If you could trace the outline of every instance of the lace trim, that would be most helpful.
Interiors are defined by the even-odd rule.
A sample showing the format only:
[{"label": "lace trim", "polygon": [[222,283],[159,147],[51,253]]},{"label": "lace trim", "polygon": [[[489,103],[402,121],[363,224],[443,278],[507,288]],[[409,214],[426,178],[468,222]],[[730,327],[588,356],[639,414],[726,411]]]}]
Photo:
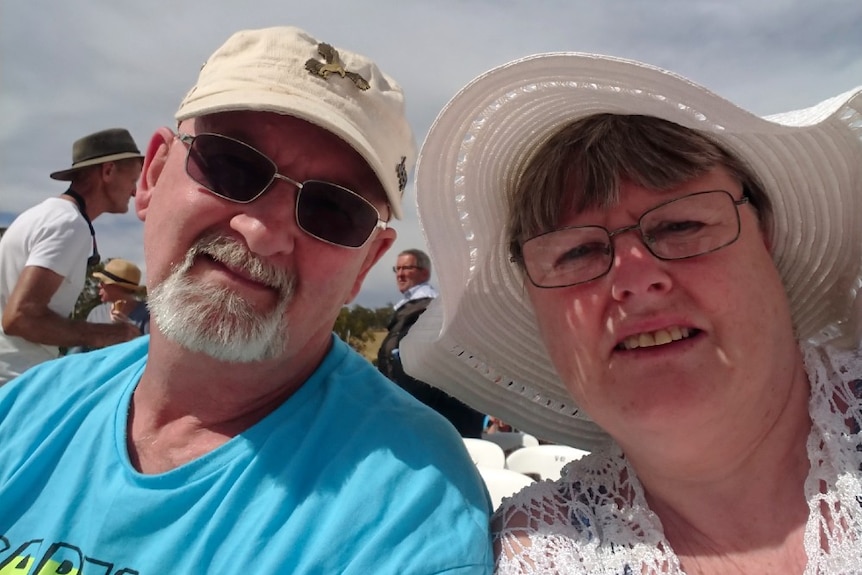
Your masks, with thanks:
[{"label": "lace trim", "polygon": [[[649,508],[641,485],[620,448],[614,443],[566,466],[561,479],[534,484],[504,502],[493,518],[495,547],[498,553],[496,573],[503,575],[523,573],[656,574],[683,574],[679,560],[665,538],[659,518]],[[803,346],[805,365],[812,387],[809,411],[814,424],[807,445],[811,467],[804,487],[810,515],[804,533],[805,550],[809,560],[805,574],[862,574],[862,402],[862,352]]]}]

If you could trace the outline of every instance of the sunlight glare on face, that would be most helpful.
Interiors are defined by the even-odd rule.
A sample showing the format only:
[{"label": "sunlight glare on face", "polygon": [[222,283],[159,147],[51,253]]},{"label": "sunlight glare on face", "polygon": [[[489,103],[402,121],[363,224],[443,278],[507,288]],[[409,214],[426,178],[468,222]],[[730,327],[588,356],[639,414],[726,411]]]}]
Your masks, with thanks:
[{"label": "sunlight glare on face", "polygon": [[[264,262],[246,249],[239,241],[227,237],[210,235],[201,239],[188,251],[184,260],[174,269],[166,280],[153,288],[149,300],[150,311],[154,321],[163,335],[190,350],[203,353],[221,361],[241,363],[274,359],[284,352],[288,338],[288,327],[285,312],[292,299],[295,277]],[[278,301],[274,310],[259,311],[233,290],[194,279],[189,272],[198,256],[208,256],[225,265],[242,269],[255,280],[276,290],[278,294]]]},{"label": "sunlight glare on face", "polygon": [[[628,256],[638,260],[642,260],[645,259],[649,252],[641,245],[636,244],[632,244],[628,249]],[[617,253],[614,258],[614,267],[619,267],[621,264],[621,258],[620,253],[625,253],[621,250],[617,250]]]}]

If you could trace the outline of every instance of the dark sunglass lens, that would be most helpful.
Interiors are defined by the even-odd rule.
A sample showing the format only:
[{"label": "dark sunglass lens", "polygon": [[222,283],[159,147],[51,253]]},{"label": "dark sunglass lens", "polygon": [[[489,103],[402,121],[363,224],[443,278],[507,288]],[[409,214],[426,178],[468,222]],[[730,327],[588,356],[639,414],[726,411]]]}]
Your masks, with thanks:
[{"label": "dark sunglass lens", "polygon": [[357,195],[336,185],[325,182],[309,181],[304,183],[297,204],[297,222],[307,233],[329,242],[347,247],[357,248],[363,245],[370,235],[378,221],[378,214],[370,204]]},{"label": "dark sunglass lens", "polygon": [[189,149],[187,164],[187,171],[190,177],[217,195],[230,200],[241,202],[251,201],[264,191],[271,181],[275,172],[273,165],[266,157],[256,150],[237,141],[216,135],[204,134],[196,137]]}]

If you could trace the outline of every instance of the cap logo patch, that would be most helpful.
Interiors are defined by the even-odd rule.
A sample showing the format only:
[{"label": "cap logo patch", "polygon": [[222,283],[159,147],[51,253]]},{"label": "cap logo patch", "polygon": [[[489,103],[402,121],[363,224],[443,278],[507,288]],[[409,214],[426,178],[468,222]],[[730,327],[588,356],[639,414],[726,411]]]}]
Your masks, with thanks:
[{"label": "cap logo patch", "polygon": [[406,156],[402,156],[400,162],[396,167],[396,173],[398,180],[398,188],[402,193],[406,185],[408,178],[405,163],[406,165]]},{"label": "cap logo patch", "polygon": [[306,61],[305,68],[311,73],[324,79],[328,79],[329,75],[333,73],[337,74],[344,78],[351,80],[358,89],[364,91],[370,89],[370,84],[358,73],[347,70],[344,66],[336,49],[327,43],[318,43],[318,53],[324,58],[324,62],[311,58]]}]

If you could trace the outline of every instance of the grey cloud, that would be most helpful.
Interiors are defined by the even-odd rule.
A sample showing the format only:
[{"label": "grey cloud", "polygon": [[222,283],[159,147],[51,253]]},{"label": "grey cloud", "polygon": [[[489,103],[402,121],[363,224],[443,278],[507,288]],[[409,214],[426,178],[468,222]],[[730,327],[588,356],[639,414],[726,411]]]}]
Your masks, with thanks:
[{"label": "grey cloud", "polygon": [[[146,3],[110,2],[106,0],[49,3],[35,0],[3,0],[0,9],[0,212],[14,213],[64,189],[46,175],[71,163],[71,142],[83,134],[109,126],[127,126],[143,150],[156,127],[172,124],[174,110],[206,57],[234,31],[244,28],[291,24],[304,28],[319,38],[370,55],[406,89],[409,118],[420,143],[439,110],[457,90],[480,73],[509,60],[537,52],[565,50],[600,52],[644,61],[676,71],[762,115],[808,105],[862,83],[862,4],[857,0],[668,0],[657,2],[635,0],[365,0],[361,2],[322,0],[310,3],[234,0],[155,0]],[[384,305],[398,296],[389,268],[398,250],[425,245],[416,220],[412,183],[408,190],[405,220],[396,224],[400,239],[369,276],[357,302],[367,306]],[[142,225],[132,213],[122,216],[104,216],[95,221],[101,250],[105,256],[124,256],[143,266]]]}]

